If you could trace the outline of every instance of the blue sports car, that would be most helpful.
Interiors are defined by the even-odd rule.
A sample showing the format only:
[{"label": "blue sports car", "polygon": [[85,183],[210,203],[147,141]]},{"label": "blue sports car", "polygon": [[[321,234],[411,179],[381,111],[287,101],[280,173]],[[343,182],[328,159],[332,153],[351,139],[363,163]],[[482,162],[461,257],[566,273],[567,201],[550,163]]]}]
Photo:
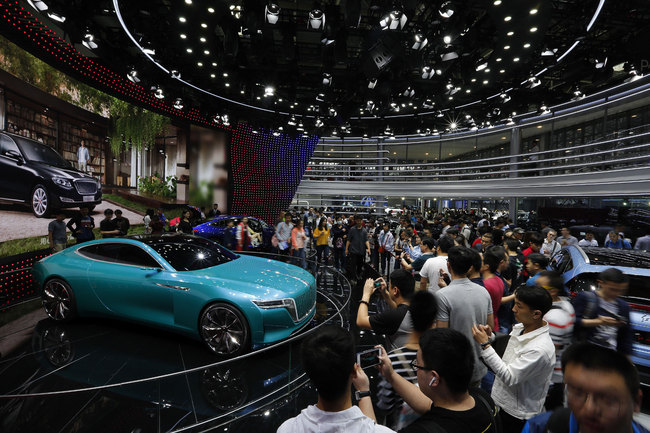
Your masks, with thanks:
[{"label": "blue sports car", "polygon": [[[229,221],[233,221],[233,227],[236,227],[244,216],[221,215],[213,219],[201,223],[193,228],[196,235],[210,239],[223,244],[223,237]],[[263,248],[268,250],[271,246],[271,239],[275,231],[274,227],[269,225],[262,220],[254,217],[247,217],[249,227],[252,232],[261,235],[247,247],[252,248]]]},{"label": "blue sports car", "polygon": [[240,256],[209,240],[194,235],[164,234],[95,240],[72,247],[41,260],[32,267],[33,278],[42,290],[43,305],[48,316],[57,321],[67,321],[77,316],[101,316],[118,318],[164,328],[200,339],[217,355],[233,356],[287,338],[309,323],[315,312],[316,282],[310,273],[295,266],[272,260],[249,256]]}]

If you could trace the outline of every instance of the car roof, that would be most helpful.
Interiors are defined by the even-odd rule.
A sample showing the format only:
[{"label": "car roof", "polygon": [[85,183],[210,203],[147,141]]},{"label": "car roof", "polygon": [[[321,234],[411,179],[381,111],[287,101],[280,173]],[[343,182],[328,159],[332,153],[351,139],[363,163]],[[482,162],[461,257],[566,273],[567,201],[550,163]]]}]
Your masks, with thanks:
[{"label": "car roof", "polygon": [[620,269],[626,273],[640,275],[645,275],[650,276],[650,252],[635,250],[627,250],[599,247],[587,247],[572,246],[568,247],[587,259],[584,264],[583,271],[594,272],[601,272],[609,268],[614,267]]}]

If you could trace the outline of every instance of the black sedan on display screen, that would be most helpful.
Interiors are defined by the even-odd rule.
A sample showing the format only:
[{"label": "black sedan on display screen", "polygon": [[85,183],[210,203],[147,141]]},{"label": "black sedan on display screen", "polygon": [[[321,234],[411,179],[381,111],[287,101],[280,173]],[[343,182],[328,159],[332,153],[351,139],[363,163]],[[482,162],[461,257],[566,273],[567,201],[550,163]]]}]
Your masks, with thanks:
[{"label": "black sedan on display screen", "polygon": [[102,201],[101,183],[91,176],[75,168],[50,146],[21,136],[12,134],[0,133],[0,201],[15,203],[27,203],[36,217],[47,217],[54,209],[77,207],[85,205],[91,210]]}]

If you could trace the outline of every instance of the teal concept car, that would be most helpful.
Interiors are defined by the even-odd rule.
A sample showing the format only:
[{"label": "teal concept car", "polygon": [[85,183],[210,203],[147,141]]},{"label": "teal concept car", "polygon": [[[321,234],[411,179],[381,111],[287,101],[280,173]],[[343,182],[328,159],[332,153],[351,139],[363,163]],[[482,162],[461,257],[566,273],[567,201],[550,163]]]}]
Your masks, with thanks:
[{"label": "teal concept car", "polygon": [[308,324],[315,312],[316,281],[310,273],[298,267],[270,259],[236,254],[210,240],[190,235],[168,234],[159,236],[143,235],[131,237],[95,240],[71,247],[41,260],[32,269],[34,280],[41,289],[44,308],[50,319],[62,322],[78,317],[109,317],[163,328],[202,340],[213,353],[230,357],[237,356],[246,352],[287,338]]}]

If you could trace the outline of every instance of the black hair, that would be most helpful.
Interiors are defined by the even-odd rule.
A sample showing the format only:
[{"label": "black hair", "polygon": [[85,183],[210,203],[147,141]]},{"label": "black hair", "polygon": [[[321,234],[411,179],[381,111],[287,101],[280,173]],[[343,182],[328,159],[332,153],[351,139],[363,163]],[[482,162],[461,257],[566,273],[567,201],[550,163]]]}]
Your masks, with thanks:
[{"label": "black hair", "polygon": [[473,256],[471,251],[469,248],[461,246],[455,246],[450,248],[448,252],[448,259],[449,265],[452,271],[457,275],[462,276],[467,275],[468,272],[473,263]]},{"label": "black hair", "polygon": [[423,361],[426,368],[435,370],[445,383],[450,392],[454,394],[460,394],[468,391],[474,368],[474,358],[472,354],[473,348],[468,338],[458,331],[450,328],[437,328],[426,331],[419,340]]},{"label": "black hair", "polygon": [[439,239],[437,247],[438,246],[440,249],[442,253],[448,253],[451,248],[454,247],[454,239],[449,236],[446,235]]},{"label": "black hair", "polygon": [[559,272],[551,270],[544,270],[539,273],[539,276],[548,278],[549,285],[550,287],[558,290],[558,293],[565,293],[564,284],[564,280],[562,276]]},{"label": "black hair", "polygon": [[345,393],[349,391],[349,378],[354,369],[355,359],[355,349],[353,337],[347,330],[335,325],[327,325],[304,338],[301,347],[302,364],[308,376],[320,395],[324,400],[331,401],[338,399]]},{"label": "black hair", "polygon": [[483,259],[481,255],[477,250],[473,249],[469,249],[472,259],[472,264],[471,266],[475,272],[480,272],[481,268],[483,264]]},{"label": "black hair", "polygon": [[488,265],[491,273],[495,273],[501,261],[503,260],[506,253],[504,247],[496,246],[489,249],[485,252],[483,256],[483,260],[484,264]]},{"label": "black hair", "polygon": [[415,286],[415,281],[412,273],[404,269],[397,269],[390,274],[390,281],[395,287],[399,288],[401,296],[406,299],[410,299],[413,294]]},{"label": "black hair", "polygon": [[117,214],[121,214],[123,213],[122,210],[118,209],[116,209],[114,213]]},{"label": "black hair", "polygon": [[585,235],[587,234],[591,234],[595,236],[595,232],[592,230],[586,230]]},{"label": "black hair", "polygon": [[412,322],[413,330],[421,333],[431,328],[431,327],[435,321],[438,309],[436,300],[434,295],[428,291],[426,290],[416,292],[413,296],[409,308],[410,314]]},{"label": "black hair", "polygon": [[114,213],[112,209],[108,208],[104,210],[104,215],[114,214],[112,213]]},{"label": "black hair", "polygon": [[541,269],[545,269],[548,265],[549,264],[549,260],[547,257],[540,253],[532,253],[528,255],[527,260],[528,261],[532,262],[533,264],[537,264]]},{"label": "black hair", "polygon": [[619,283],[625,283],[629,282],[629,277],[620,270],[616,268],[608,268],[599,274],[598,280],[606,282]]},{"label": "black hair", "polygon": [[456,235],[457,237],[458,233],[458,230],[454,229],[451,229],[446,232],[446,235],[450,236],[452,235]]},{"label": "black hair", "polygon": [[527,240],[528,240],[529,245],[530,244],[540,245],[539,246],[543,245],[543,239],[541,235],[537,232],[530,232],[530,233]]},{"label": "black hair", "polygon": [[425,245],[430,249],[433,250],[435,247],[435,240],[432,238],[429,237],[421,239],[421,243]]},{"label": "black hair", "polygon": [[509,251],[517,252],[519,247],[521,244],[518,239],[512,238],[507,238],[509,239],[505,239],[504,243],[507,247]]},{"label": "black hair", "polygon": [[537,310],[541,311],[541,315],[542,317],[551,309],[553,301],[549,292],[545,289],[538,286],[532,286],[522,285],[516,289],[515,293],[516,299],[525,304],[532,310]]},{"label": "black hair", "polygon": [[563,352],[561,360],[563,373],[567,365],[574,364],[584,367],[586,369],[604,372],[612,372],[618,374],[623,378],[633,400],[636,400],[640,387],[639,378],[637,369],[627,357],[624,353],[585,342],[579,342],[571,345]]}]

